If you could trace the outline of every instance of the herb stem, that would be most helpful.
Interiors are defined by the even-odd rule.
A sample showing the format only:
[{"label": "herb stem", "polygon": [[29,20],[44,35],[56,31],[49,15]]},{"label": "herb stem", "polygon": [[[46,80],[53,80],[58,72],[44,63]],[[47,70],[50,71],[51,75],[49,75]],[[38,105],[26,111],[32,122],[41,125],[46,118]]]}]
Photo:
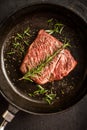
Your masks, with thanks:
[{"label": "herb stem", "polygon": [[43,100],[47,102],[49,104],[53,103],[53,102],[57,95],[52,92],[52,90],[48,91],[49,90],[44,88],[40,85],[36,85],[37,88],[38,86],[38,89],[32,93],[29,93],[29,96],[32,97],[41,96],[42,95]]}]

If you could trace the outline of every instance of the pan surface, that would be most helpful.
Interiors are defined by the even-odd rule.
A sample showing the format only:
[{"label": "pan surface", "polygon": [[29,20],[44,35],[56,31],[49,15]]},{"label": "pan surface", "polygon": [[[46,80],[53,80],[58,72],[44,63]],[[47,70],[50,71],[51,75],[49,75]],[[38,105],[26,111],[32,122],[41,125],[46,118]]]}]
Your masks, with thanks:
[{"label": "pan surface", "polygon": [[[0,81],[1,85],[0,85],[2,93],[3,93],[11,103],[19,107],[19,108],[28,112],[43,113],[51,113],[60,111],[65,109],[77,102],[84,94],[86,91],[86,79],[87,57],[86,53],[87,49],[86,38],[86,33],[85,31],[86,25],[84,21],[78,16],[69,10],[68,10],[63,7],[58,6],[54,5],[48,5],[44,4],[46,5],[40,5],[32,6],[23,9],[11,16],[6,22],[1,29],[1,37],[0,35],[1,41],[0,47],[1,51],[1,68],[0,73],[1,77]],[[23,76],[20,71],[19,68],[29,46],[25,45],[23,46],[24,52],[20,54],[19,50],[18,49],[16,53],[10,54],[8,53],[12,51],[14,52],[16,49],[14,51],[13,44],[13,40],[17,33],[22,34],[25,29],[29,27],[30,29],[30,33],[31,37],[27,39],[29,42],[28,44],[30,45],[36,37],[39,30],[42,29],[50,29],[51,25],[50,25],[46,22],[50,19],[53,19],[53,24],[56,22],[62,23],[64,26],[64,28],[61,35],[59,34],[54,34],[53,36],[63,42],[65,38],[70,42],[71,46],[69,49],[71,53],[78,63],[75,69],[67,76],[62,79],[62,80],[49,83],[42,85],[45,88],[49,90],[52,88],[53,90],[57,95],[57,97],[53,104],[50,105],[44,101],[43,101],[41,97],[30,97],[29,94],[36,90],[36,84],[28,81],[22,80],[18,80]]]}]

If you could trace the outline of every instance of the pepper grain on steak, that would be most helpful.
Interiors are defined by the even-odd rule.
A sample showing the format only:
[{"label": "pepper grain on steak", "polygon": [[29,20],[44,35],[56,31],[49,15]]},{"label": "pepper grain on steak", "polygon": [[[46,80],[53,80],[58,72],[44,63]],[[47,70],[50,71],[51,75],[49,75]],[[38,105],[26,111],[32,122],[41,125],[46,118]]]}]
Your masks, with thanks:
[{"label": "pepper grain on steak", "polygon": [[[21,65],[20,69],[23,74],[25,74],[26,73],[34,68],[35,68],[40,64],[46,60],[46,58],[53,54],[53,53],[59,49],[60,49],[60,48],[63,44],[58,40],[51,35],[45,32],[45,30],[40,30],[38,34],[36,39],[34,41],[30,46],[26,55]],[[40,84],[44,84],[48,82],[54,81],[55,80],[59,80],[63,78],[65,76],[66,76],[73,70],[77,63],[73,57],[70,53],[70,51],[66,49],[63,49],[60,53],[55,56],[50,63],[46,64],[46,66],[44,66],[40,73],[41,74],[35,74],[34,76],[28,77],[32,79],[37,83]]]}]

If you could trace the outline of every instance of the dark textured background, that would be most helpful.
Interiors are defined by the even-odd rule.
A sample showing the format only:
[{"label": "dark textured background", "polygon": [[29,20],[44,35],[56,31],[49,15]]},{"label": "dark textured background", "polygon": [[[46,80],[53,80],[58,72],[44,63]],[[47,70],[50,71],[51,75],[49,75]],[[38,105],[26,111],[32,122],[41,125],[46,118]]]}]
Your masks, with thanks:
[{"label": "dark textured background", "polygon": [[[17,114],[15,119],[9,124],[7,126],[5,129],[6,130],[87,130],[87,94],[83,99],[69,110],[63,113],[59,114],[55,114],[43,116],[33,115],[22,112],[21,111]],[[2,23],[3,19],[5,19],[9,13],[9,15],[13,12],[17,10],[17,8],[20,8],[28,4],[30,3],[28,2],[35,2],[35,0],[4,0],[0,0],[0,24]],[[6,110],[8,106],[8,102],[0,95],[0,122],[2,121],[1,114]],[[87,0],[78,0],[81,2],[87,7]],[[66,4],[66,1],[69,1],[69,3],[72,3],[72,0],[66,0],[65,1]],[[61,0],[62,5],[63,3],[64,5],[64,0]],[[46,0],[42,0],[43,2]],[[47,0],[45,1],[49,1],[51,0]],[[60,0],[56,0],[59,1],[61,1]]]}]

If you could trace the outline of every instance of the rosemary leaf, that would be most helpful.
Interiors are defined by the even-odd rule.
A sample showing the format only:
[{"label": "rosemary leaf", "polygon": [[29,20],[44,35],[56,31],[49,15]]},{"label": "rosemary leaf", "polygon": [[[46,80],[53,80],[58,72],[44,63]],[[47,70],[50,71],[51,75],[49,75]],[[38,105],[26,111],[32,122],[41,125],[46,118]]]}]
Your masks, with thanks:
[{"label": "rosemary leaf", "polygon": [[62,89],[61,91],[62,95],[64,95],[64,91]]},{"label": "rosemary leaf", "polygon": [[13,42],[13,46],[16,48],[21,45],[20,44],[19,42],[15,42],[14,44]]},{"label": "rosemary leaf", "polygon": [[56,23],[55,26],[62,26],[64,25],[60,23]]},{"label": "rosemary leaf", "polygon": [[54,93],[50,94],[46,94],[44,100],[48,102],[50,105],[56,97],[56,94],[52,94]]},{"label": "rosemary leaf", "polygon": [[48,20],[47,19],[47,23],[51,23],[53,20],[53,18],[52,18]]},{"label": "rosemary leaf", "polygon": [[28,94],[30,97],[34,97],[34,94],[30,93]]},{"label": "rosemary leaf", "polygon": [[28,33],[30,30],[29,26],[25,31],[24,29],[24,34]]},{"label": "rosemary leaf", "polygon": [[[34,81],[28,77],[24,77],[25,80],[28,80],[32,82]],[[21,80],[20,78],[19,80]]]},{"label": "rosemary leaf", "polygon": [[47,30],[45,30],[46,32],[50,34],[57,33],[61,34],[64,28],[64,25],[60,23],[56,23],[56,25],[55,23],[53,29]]},{"label": "rosemary leaf", "polygon": [[44,94],[48,92],[48,90],[44,89],[41,85],[37,85],[38,89],[38,90],[33,93],[36,94],[36,93],[39,94],[43,95]]},{"label": "rosemary leaf", "polygon": [[30,37],[31,35],[28,33],[25,34]]},{"label": "rosemary leaf", "polygon": [[21,34],[17,33],[17,37],[21,39],[23,39],[23,36]]},{"label": "rosemary leaf", "polygon": [[36,95],[40,95],[40,90],[37,90],[36,92],[35,90],[33,94]]},{"label": "rosemary leaf", "polygon": [[56,94],[52,94],[54,93],[47,95],[46,96],[47,98],[51,100],[53,100],[56,96]]},{"label": "rosemary leaf", "polygon": [[20,46],[20,51],[22,52],[26,51],[24,49],[24,46]]},{"label": "rosemary leaf", "polygon": [[40,95],[41,93],[42,95],[47,93],[49,91],[44,89],[40,91]]},{"label": "rosemary leaf", "polygon": [[61,34],[64,28],[65,27],[61,27],[59,31],[59,34]]},{"label": "rosemary leaf", "polygon": [[13,51],[11,52],[6,53],[9,55],[11,55],[15,53],[14,51]]},{"label": "rosemary leaf", "polygon": [[52,34],[54,33],[54,30],[45,30],[47,33]]},{"label": "rosemary leaf", "polygon": [[50,105],[51,104],[51,100],[49,98],[45,97],[44,100]]},{"label": "rosemary leaf", "polygon": [[24,40],[24,43],[28,46],[29,45],[27,41]]},{"label": "rosemary leaf", "polygon": [[19,38],[18,36],[15,36],[14,40],[15,42],[16,43]]},{"label": "rosemary leaf", "polygon": [[24,32],[25,35],[30,36],[31,36],[30,33],[30,28],[28,27]]},{"label": "rosemary leaf", "polygon": [[44,89],[41,85],[37,85],[38,88],[42,90]]}]

